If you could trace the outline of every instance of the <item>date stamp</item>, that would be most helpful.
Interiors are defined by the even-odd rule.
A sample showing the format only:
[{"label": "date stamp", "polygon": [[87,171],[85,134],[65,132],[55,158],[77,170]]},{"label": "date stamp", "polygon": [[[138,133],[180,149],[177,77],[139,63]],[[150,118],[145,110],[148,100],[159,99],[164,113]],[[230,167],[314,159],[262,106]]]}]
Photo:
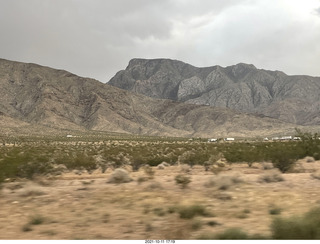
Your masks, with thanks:
[{"label": "date stamp", "polygon": [[175,240],[145,240],[145,243],[148,244],[174,244],[175,242]]}]

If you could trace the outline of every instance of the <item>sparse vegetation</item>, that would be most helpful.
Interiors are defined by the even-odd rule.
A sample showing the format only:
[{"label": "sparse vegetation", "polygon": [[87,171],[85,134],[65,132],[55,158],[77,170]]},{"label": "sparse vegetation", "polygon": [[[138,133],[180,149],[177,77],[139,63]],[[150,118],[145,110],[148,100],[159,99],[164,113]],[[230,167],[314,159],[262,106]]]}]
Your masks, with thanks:
[{"label": "sparse vegetation", "polygon": [[293,216],[286,218],[278,218],[274,219],[271,226],[272,232],[272,239],[289,240],[320,240],[320,207],[311,210],[302,216]]},{"label": "sparse vegetation", "polygon": [[240,184],[238,183],[244,182],[238,174],[234,174],[232,175],[220,175],[211,177],[205,184],[206,187],[216,187],[220,190],[226,190],[235,184]]},{"label": "sparse vegetation", "polygon": [[[297,211],[302,204],[309,205],[320,201],[314,190],[306,191],[303,196],[299,193],[286,192],[289,185],[297,187],[291,174],[298,172],[289,170],[294,166],[298,166],[301,162],[309,174],[298,175],[316,187],[319,171],[314,171],[318,166],[316,148],[319,152],[319,140],[312,138],[299,141],[275,142],[207,143],[200,139],[193,141],[143,138],[138,140],[133,139],[101,140],[91,141],[86,138],[81,141],[44,141],[37,139],[0,147],[0,184],[4,185],[0,194],[7,209],[19,209],[17,216],[22,216],[22,210],[32,215],[34,209],[49,205],[56,209],[51,214],[62,213],[61,206],[72,215],[72,221],[61,217],[60,222],[71,228],[85,227],[82,238],[97,238],[98,234],[90,235],[90,226],[95,224],[93,215],[97,216],[97,224],[111,226],[115,224],[122,232],[121,237],[134,236],[136,226],[140,236],[145,235],[149,238],[171,236],[187,238],[214,239],[267,239],[261,235],[250,235],[248,223],[258,220],[257,216],[274,220],[273,226],[274,239],[301,238],[309,233],[309,238],[318,238],[310,234],[318,231],[315,224],[304,217],[294,217],[294,229],[302,236],[283,237],[285,232],[289,233],[289,218],[279,218],[280,214],[284,216],[292,211]],[[24,226],[21,222],[20,236],[27,236],[31,230],[40,235],[61,238],[61,232],[51,225],[48,233],[36,224],[50,224],[47,218],[33,216]],[[59,185],[55,196],[50,193],[57,183],[61,184],[60,179],[64,179],[74,189],[56,201],[57,192],[62,191]],[[264,204],[273,202],[272,197],[278,197],[284,201],[296,199],[290,206],[276,202],[277,206],[260,207]],[[220,234],[200,233],[209,229],[216,230],[218,225],[223,230]],[[242,229],[229,229],[229,221],[236,221]],[[135,181],[135,184],[100,185],[108,180],[109,183],[121,183]],[[276,184],[257,184],[257,177],[261,183],[280,182]],[[277,158],[280,152],[284,152],[284,160]],[[115,213],[105,213],[111,209],[117,209]],[[263,197],[271,197],[267,201],[262,203]],[[128,227],[127,219],[131,221],[133,227]],[[266,196],[265,191],[276,189]],[[307,194],[306,203],[300,201]],[[190,198],[197,201],[195,205],[190,202]],[[146,221],[150,216],[154,222]],[[280,230],[276,234],[274,227]],[[87,207],[82,209],[80,203]],[[287,182],[281,183],[285,178]]]},{"label": "sparse vegetation", "polygon": [[[2,139],[15,145],[12,147],[0,146],[0,183],[7,178],[15,178],[19,177],[31,179],[38,175],[54,175],[67,170],[71,171],[75,169],[90,172],[99,168],[104,172],[109,168],[119,168],[130,164],[135,172],[143,165],[166,167],[178,162],[185,166],[181,170],[190,171],[193,165],[203,165],[206,170],[217,174],[224,170],[226,164],[222,159],[226,159],[227,163],[242,162],[247,163],[250,168],[254,162],[272,162],[273,166],[283,172],[288,172],[298,159],[309,157],[307,162],[320,159],[319,153],[320,141],[317,134],[304,133],[298,130],[296,135],[302,137],[301,141],[276,142],[268,143],[257,142],[245,143],[221,143],[215,144],[198,141],[190,143],[184,139],[156,138],[142,137],[138,140],[125,138],[116,140],[106,140],[101,144],[102,138],[97,136],[94,140],[85,137],[79,138],[30,139],[20,138],[13,141],[9,139]],[[263,167],[271,168],[264,163]],[[162,165],[163,161],[168,163]]]},{"label": "sparse vegetation", "polygon": [[200,238],[197,239],[204,240],[264,240],[271,239],[259,234],[250,235],[248,234],[244,231],[239,228],[229,228],[222,232],[217,234],[204,234],[198,237]]},{"label": "sparse vegetation", "polygon": [[232,229],[227,229],[227,230],[221,233],[217,234],[215,239],[222,240],[243,240],[248,239],[248,234],[241,230],[237,228],[230,228]]}]

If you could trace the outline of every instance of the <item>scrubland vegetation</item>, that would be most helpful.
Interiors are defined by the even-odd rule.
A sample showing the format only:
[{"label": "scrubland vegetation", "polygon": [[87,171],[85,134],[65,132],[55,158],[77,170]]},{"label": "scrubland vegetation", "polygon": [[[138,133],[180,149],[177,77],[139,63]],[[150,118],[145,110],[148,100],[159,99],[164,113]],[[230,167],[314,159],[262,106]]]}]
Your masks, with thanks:
[{"label": "scrubland vegetation", "polygon": [[[264,212],[264,218],[269,218],[268,231],[248,233],[244,229],[221,223],[232,217],[249,225],[249,220],[255,217],[255,206],[247,202],[254,192],[262,197],[266,197],[260,188],[277,190],[276,184],[286,181],[286,175],[304,173],[308,173],[310,179],[319,187],[319,169],[307,170],[296,163],[300,159],[305,159],[305,163],[314,164],[320,159],[320,141],[318,136],[298,131],[301,141],[272,142],[251,142],[247,141],[227,143],[210,143],[200,139],[191,140],[172,138],[140,137],[120,139],[110,138],[82,138],[78,137],[46,139],[42,138],[14,139],[2,138],[3,144],[0,148],[0,185],[8,192],[19,192],[19,196],[28,199],[38,198],[50,194],[43,187],[52,185],[55,180],[64,179],[64,175],[73,175],[71,179],[85,175],[82,179],[79,191],[87,191],[103,179],[104,185],[111,184],[116,186],[131,185],[132,189],[105,195],[112,206],[122,207],[124,212],[131,208],[137,209],[137,204],[145,198],[164,199],[163,194],[168,194],[166,200],[143,203],[143,215],[151,215],[171,221],[173,226],[158,227],[151,221],[143,220],[145,236],[139,237],[143,239],[265,239],[320,239],[320,206],[316,206],[309,212],[304,208],[298,214],[290,214],[289,207],[284,205],[271,205],[272,199]],[[33,233],[36,228],[50,222],[50,218],[37,213],[29,216],[27,221],[19,228],[22,233]],[[102,223],[109,224],[112,218],[112,209],[105,209],[103,215]],[[58,230],[41,230],[42,235],[55,239]],[[68,237],[72,239],[104,239],[104,236]],[[33,181],[37,186],[27,187],[21,183],[26,180]],[[243,208],[237,211],[237,203],[234,199],[243,199]],[[290,190],[278,190],[281,194],[290,194]],[[93,197],[95,199],[106,193],[101,192]],[[258,199],[257,206],[266,204]],[[94,172],[99,172],[99,177],[95,178]],[[225,205],[229,209],[218,209]],[[250,174],[256,174],[254,181]],[[243,171],[236,171],[240,166]],[[186,202],[179,201],[184,198]]]},{"label": "scrubland vegetation", "polygon": [[[289,171],[297,160],[309,156],[313,157],[316,160],[320,160],[320,141],[317,134],[300,133],[302,141],[274,142],[270,143],[260,142],[208,143],[198,140],[194,141],[182,140],[172,141],[158,140],[150,138],[142,140],[126,140],[82,141],[75,138],[66,140],[49,141],[51,140],[16,141],[9,146],[4,146],[0,147],[0,182],[7,178],[23,178],[32,179],[35,175],[58,174],[65,170],[84,170],[91,172],[99,168],[104,172],[108,167],[113,169],[125,166],[131,166],[134,171],[145,165],[154,166],[160,165],[163,162],[173,165],[179,163],[190,166],[199,165],[203,166],[214,171],[214,166],[220,164],[216,162],[223,157],[229,164],[236,163],[246,163],[250,168],[254,162],[272,162],[273,167],[277,168],[283,173]],[[3,145],[7,144],[3,139]]]}]

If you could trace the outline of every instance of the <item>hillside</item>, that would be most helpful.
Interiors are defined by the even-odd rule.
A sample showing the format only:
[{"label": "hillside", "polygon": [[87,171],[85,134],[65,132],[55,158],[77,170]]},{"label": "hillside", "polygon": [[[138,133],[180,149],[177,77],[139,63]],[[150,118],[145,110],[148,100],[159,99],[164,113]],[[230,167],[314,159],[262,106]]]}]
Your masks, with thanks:
[{"label": "hillside", "polygon": [[156,99],[133,93],[105,84],[93,79],[80,77],[63,70],[58,70],[34,64],[16,62],[0,59],[0,84],[2,88],[0,92],[0,128],[3,133],[19,132],[19,127],[22,131],[29,127],[30,133],[43,133],[58,130],[65,130],[102,131],[148,135],[217,137],[224,136],[260,136],[276,134],[294,131],[295,125],[282,122],[271,118],[240,113],[229,109],[175,102],[170,100]]},{"label": "hillside", "polygon": [[279,71],[271,71],[259,69],[252,65],[242,63],[224,68],[219,66],[215,66],[203,68],[198,68],[180,61],[165,59],[132,59],[125,70],[120,71],[110,80],[108,84],[151,97],[170,99],[176,101],[213,106],[224,108],[228,108],[242,112],[253,114],[259,114],[278,119],[283,121],[300,125],[320,125],[320,78],[307,76],[291,76]]}]

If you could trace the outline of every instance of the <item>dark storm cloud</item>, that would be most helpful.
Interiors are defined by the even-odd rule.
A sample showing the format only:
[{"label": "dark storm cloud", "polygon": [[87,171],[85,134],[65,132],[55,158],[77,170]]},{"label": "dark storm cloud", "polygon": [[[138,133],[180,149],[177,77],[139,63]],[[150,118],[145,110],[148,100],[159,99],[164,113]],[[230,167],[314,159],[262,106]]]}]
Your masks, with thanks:
[{"label": "dark storm cloud", "polygon": [[18,61],[33,62],[67,70],[82,76],[92,77],[106,82],[119,70],[125,67],[130,59],[135,57],[150,58],[163,57],[177,59],[199,66],[220,65],[224,66],[242,62],[253,63],[258,67],[270,69],[279,69],[291,74],[298,73],[319,75],[317,65],[320,57],[319,38],[320,18],[311,12],[315,10],[319,14],[319,2],[315,1],[285,0],[277,1],[257,0],[204,0],[200,1],[182,0],[164,0],[160,1],[142,0],[54,0],[0,0],[0,28],[1,34],[0,45],[1,57]]}]

